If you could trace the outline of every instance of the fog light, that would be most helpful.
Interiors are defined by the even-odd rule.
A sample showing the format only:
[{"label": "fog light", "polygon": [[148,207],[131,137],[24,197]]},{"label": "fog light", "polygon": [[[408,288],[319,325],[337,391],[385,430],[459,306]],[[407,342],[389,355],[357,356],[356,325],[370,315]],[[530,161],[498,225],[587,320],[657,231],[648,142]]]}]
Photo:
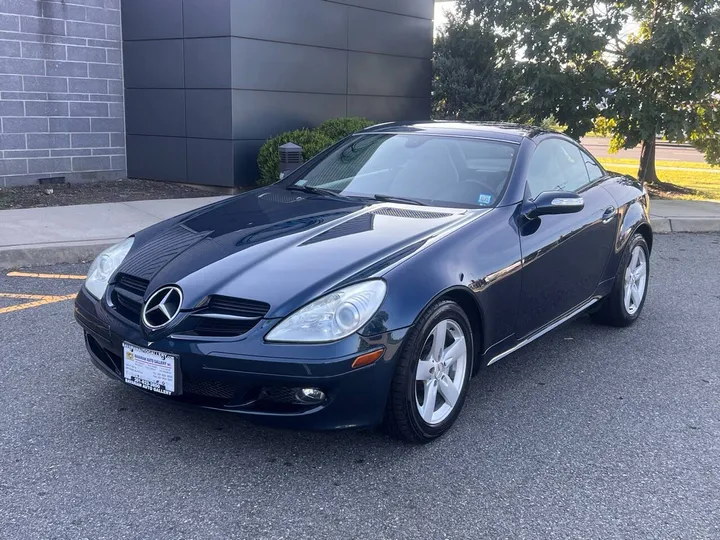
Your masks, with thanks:
[{"label": "fog light", "polygon": [[319,403],[325,400],[326,396],[322,390],[315,388],[299,388],[296,392],[295,396],[297,400],[303,403],[310,404],[314,404]]}]

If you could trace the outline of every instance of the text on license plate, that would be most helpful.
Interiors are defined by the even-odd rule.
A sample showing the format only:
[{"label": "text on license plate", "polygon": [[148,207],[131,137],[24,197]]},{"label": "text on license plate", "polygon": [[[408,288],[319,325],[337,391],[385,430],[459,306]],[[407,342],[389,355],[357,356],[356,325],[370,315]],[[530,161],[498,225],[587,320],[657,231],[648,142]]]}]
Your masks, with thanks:
[{"label": "text on license plate", "polygon": [[175,393],[176,356],[171,354],[139,347],[128,343],[124,343],[124,379],[126,383],[148,390],[162,394],[171,395]]}]

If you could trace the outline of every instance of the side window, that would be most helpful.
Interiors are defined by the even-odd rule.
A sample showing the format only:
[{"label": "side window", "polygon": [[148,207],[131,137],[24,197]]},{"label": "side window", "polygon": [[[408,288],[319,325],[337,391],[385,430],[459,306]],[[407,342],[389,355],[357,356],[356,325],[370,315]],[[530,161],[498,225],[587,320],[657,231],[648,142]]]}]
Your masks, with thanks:
[{"label": "side window", "polygon": [[561,139],[549,139],[540,143],[532,157],[529,165],[527,181],[527,186],[532,198],[546,191],[576,191],[589,182],[589,175],[582,155],[578,147]]},{"label": "side window", "polygon": [[589,176],[589,181],[593,182],[604,176],[604,172],[601,168],[590,155],[585,152],[582,152],[583,157]]}]

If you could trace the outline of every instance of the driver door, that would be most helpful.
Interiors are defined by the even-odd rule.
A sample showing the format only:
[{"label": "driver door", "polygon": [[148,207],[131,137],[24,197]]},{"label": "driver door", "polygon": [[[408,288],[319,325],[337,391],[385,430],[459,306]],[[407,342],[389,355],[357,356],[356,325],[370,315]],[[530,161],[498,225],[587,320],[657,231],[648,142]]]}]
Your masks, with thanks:
[{"label": "driver door", "polygon": [[590,158],[577,146],[564,138],[550,137],[540,142],[530,161],[526,181],[526,198],[532,199],[544,191],[574,191],[584,198],[584,208],[577,213],[558,215],[545,215],[521,224],[520,234],[523,263],[520,307],[516,330],[517,337],[521,339],[569,312],[593,296],[602,276],[613,246],[618,220],[615,200],[602,186],[602,178],[597,177],[592,181],[585,161]]}]

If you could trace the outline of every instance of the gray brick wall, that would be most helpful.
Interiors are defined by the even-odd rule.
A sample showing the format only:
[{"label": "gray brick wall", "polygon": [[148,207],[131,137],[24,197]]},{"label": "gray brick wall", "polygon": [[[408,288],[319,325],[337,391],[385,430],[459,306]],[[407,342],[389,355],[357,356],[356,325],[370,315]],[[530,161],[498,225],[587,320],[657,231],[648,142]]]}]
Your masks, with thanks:
[{"label": "gray brick wall", "polygon": [[63,176],[69,181],[78,181],[121,178],[126,175],[122,65],[120,0],[0,0],[0,186],[31,184],[44,177]]}]

